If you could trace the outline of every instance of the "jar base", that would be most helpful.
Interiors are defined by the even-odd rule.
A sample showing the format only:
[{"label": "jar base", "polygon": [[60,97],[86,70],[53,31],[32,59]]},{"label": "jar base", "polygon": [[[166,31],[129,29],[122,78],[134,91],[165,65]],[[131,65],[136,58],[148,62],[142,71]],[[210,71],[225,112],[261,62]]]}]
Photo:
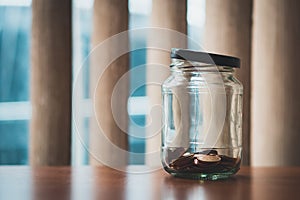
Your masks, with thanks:
[{"label": "jar base", "polygon": [[232,176],[238,172],[240,168],[234,168],[231,170],[226,172],[216,173],[196,173],[178,172],[174,171],[169,169],[170,168],[165,167],[164,169],[170,174],[175,177],[180,178],[188,179],[201,180],[217,180],[226,179]]}]

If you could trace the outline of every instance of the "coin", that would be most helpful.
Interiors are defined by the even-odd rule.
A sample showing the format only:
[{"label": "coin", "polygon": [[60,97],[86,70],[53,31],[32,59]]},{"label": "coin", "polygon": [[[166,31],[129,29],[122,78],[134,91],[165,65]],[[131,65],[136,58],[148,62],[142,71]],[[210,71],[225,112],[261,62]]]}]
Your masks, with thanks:
[{"label": "coin", "polygon": [[203,162],[218,162],[222,159],[217,155],[210,155],[200,154],[196,154],[195,153],[194,158],[198,158],[196,159]]},{"label": "coin", "polygon": [[191,155],[191,153],[189,152],[187,152],[182,155],[186,157]]},{"label": "coin", "polygon": [[198,159],[194,159],[194,164],[197,165],[198,165],[199,162]]}]

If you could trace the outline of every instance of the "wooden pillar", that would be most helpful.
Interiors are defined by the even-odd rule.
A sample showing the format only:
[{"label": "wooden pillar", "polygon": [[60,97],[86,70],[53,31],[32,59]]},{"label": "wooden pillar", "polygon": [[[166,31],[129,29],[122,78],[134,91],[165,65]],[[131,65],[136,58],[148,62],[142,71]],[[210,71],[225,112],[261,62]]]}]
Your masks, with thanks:
[{"label": "wooden pillar", "polygon": [[32,0],[32,46],[31,50],[32,55],[31,64],[31,92],[32,112],[30,144],[30,161],[31,165],[69,165],[71,152],[71,79],[72,75],[71,56],[71,0],[62,1],[58,0]]},{"label": "wooden pillar", "polygon": [[250,67],[251,37],[251,27],[252,5],[252,0],[237,1],[233,0],[214,0],[206,1],[206,9],[205,42],[205,50],[212,52],[239,57],[241,60],[241,68],[236,70],[237,77],[242,83],[244,87],[243,108],[243,164],[248,166],[250,163],[250,106],[251,93],[250,95],[251,87],[250,76],[251,72]]},{"label": "wooden pillar", "polygon": [[[105,61],[102,59],[108,59],[112,55],[111,52],[117,49],[123,44],[122,48],[128,48],[128,37],[121,43],[114,43],[106,50],[107,54],[98,55],[94,55],[95,59],[92,59],[90,72],[91,84],[91,93],[90,95],[95,109],[94,111],[97,118],[93,117],[91,118],[90,131],[90,163],[93,165],[113,163],[112,165],[122,165],[127,164],[127,158],[113,150],[113,145],[116,145],[119,149],[128,150],[128,138],[125,129],[127,129],[127,107],[128,83],[121,85],[123,87],[117,95],[119,100],[118,105],[116,109],[124,127],[119,127],[114,118],[111,107],[112,103],[112,94],[115,86],[123,74],[125,74],[129,69],[129,58],[127,54],[120,57],[107,67],[101,77],[98,77],[99,63]],[[94,48],[99,44],[112,36],[128,29],[128,0],[95,0],[94,3],[93,29],[92,38],[92,47]],[[95,50],[95,54],[98,54],[97,50]],[[97,84],[96,91],[94,89]],[[107,142],[106,138],[111,142]]]},{"label": "wooden pillar", "polygon": [[[186,20],[187,4],[186,0],[153,0],[152,4],[151,27],[170,29],[170,31],[177,31],[184,34],[187,34],[187,24]],[[159,156],[160,147],[161,143],[161,136],[157,131],[161,125],[161,110],[157,109],[157,105],[161,105],[161,88],[159,85],[149,84],[147,86],[147,95],[149,98],[150,105],[152,108],[155,104],[156,108],[151,110],[151,116],[147,119],[148,123],[146,124],[151,124],[147,129],[147,135],[148,137],[146,145],[146,152],[158,152],[158,156],[149,156],[149,158],[146,157],[146,163],[149,165],[156,165],[160,163]],[[154,49],[148,49],[147,54],[147,61],[148,65],[147,70],[147,82],[154,80],[159,80],[164,81],[169,75],[169,66],[171,61],[170,56],[170,52],[162,50]],[[149,46],[151,46],[151,43],[157,43],[157,41],[161,41],[166,45],[163,47],[170,51],[172,47],[186,48],[187,44],[187,41],[177,40],[172,33],[167,34],[164,30],[163,32],[168,36],[164,37],[163,35],[157,34],[153,36],[148,40]],[[162,65],[167,68],[163,70],[151,67],[151,63],[155,65],[160,68],[158,64]],[[159,158],[155,161],[154,162],[153,157]]]},{"label": "wooden pillar", "polygon": [[254,0],[252,56],[252,75],[253,79],[252,84],[252,138],[252,152],[251,156],[252,164],[256,166],[285,165],[300,165],[300,152],[299,148],[300,134],[300,92],[299,76],[300,72],[299,62],[300,42],[299,38],[300,32],[300,14],[299,9],[300,5],[300,1],[296,0],[266,0],[262,1],[258,0]]}]

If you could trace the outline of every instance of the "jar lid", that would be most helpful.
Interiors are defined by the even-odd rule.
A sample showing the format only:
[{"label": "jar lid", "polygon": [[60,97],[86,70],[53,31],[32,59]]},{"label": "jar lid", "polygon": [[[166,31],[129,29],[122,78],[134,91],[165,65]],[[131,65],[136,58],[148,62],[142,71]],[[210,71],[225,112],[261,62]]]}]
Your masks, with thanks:
[{"label": "jar lid", "polygon": [[236,68],[240,68],[240,59],[235,57],[224,55],[209,53],[198,51],[196,51],[185,49],[172,48],[171,51],[171,58],[181,59],[190,61],[194,61],[203,63],[212,64],[220,66],[226,66]]}]

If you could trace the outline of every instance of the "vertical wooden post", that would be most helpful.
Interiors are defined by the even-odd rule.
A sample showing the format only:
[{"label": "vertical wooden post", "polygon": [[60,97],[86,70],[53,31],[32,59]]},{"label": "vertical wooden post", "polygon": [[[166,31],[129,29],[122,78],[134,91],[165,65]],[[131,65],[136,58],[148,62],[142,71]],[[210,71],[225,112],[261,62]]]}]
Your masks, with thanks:
[{"label": "vertical wooden post", "polygon": [[[187,24],[186,20],[187,4],[186,0],[153,0],[152,4],[151,26],[153,27],[171,29],[171,31],[177,31],[186,34],[187,32]],[[165,51],[154,49],[148,49],[147,58],[147,63],[149,64],[158,63],[167,67],[167,70],[161,71],[154,70],[149,67],[147,69],[147,80],[158,80],[154,77],[160,77],[161,80],[165,80],[169,76],[168,69],[171,60],[170,57],[170,53]],[[151,119],[146,120],[150,123],[155,123],[155,125],[152,125],[147,128],[147,136],[149,137],[146,144],[146,152],[155,152],[160,150],[161,140],[161,134],[154,134],[161,124],[161,112],[156,113],[151,113]],[[157,105],[161,105],[161,90],[160,86],[151,84],[147,86],[147,95],[150,101],[150,106]],[[171,47],[179,47],[181,48],[186,47],[187,40],[182,45],[182,41],[177,41],[171,38],[166,37],[164,40],[170,40],[166,42]],[[146,163],[149,165],[156,165],[159,163],[153,163],[153,157],[146,158]],[[149,43],[154,42],[155,38],[150,38]]]},{"label": "vertical wooden post", "polygon": [[[91,95],[92,101],[95,106],[95,111],[98,121],[98,123],[94,117],[91,119],[90,130],[90,153],[95,154],[90,156],[90,163],[93,165],[101,164],[101,160],[97,159],[99,155],[106,160],[109,160],[115,164],[122,165],[127,164],[127,158],[117,155],[111,150],[113,145],[125,150],[128,150],[128,138],[124,130],[123,130],[117,125],[113,116],[111,105],[112,101],[112,95],[115,85],[124,73],[125,74],[129,69],[129,59],[128,55],[123,55],[111,64],[105,71],[102,77],[97,77],[97,62],[101,62],[102,59],[108,59],[100,55],[98,60],[93,60],[92,58],[90,73],[92,89],[97,83],[98,85],[95,91],[91,91]],[[102,42],[112,36],[128,29],[128,0],[95,0],[94,6],[92,46],[95,47]],[[127,106],[128,84],[124,84],[122,89],[122,93],[118,94],[119,102],[117,109],[127,129]],[[111,52],[120,47],[121,44],[113,44],[106,52]],[[103,139],[104,135],[109,139],[111,143],[108,143]],[[126,45],[128,46],[128,41],[122,41]]]},{"label": "vertical wooden post", "polygon": [[300,165],[299,147],[300,135],[300,92],[299,76],[300,72],[299,62],[300,42],[299,38],[300,32],[300,14],[299,9],[300,5],[300,1],[296,0],[289,0],[285,1],[279,0],[255,0],[254,3],[252,51],[252,75],[253,79],[252,84],[252,138],[252,152],[251,156],[252,164],[256,166],[267,165]]},{"label": "vertical wooden post", "polygon": [[31,91],[32,113],[30,143],[30,163],[33,165],[69,165],[71,152],[71,79],[72,75],[71,56],[71,0],[62,1],[58,0],[32,0],[32,34]]},{"label": "vertical wooden post", "polygon": [[205,49],[210,52],[213,52],[235,56],[241,58],[241,69],[237,69],[236,72],[238,78],[242,83],[244,87],[243,110],[243,165],[250,165],[249,155],[250,153],[250,99],[251,83],[250,79],[251,75],[250,64],[251,40],[251,27],[252,5],[252,0],[239,1],[231,0],[217,0],[215,1],[206,1],[206,14],[205,37]]}]

